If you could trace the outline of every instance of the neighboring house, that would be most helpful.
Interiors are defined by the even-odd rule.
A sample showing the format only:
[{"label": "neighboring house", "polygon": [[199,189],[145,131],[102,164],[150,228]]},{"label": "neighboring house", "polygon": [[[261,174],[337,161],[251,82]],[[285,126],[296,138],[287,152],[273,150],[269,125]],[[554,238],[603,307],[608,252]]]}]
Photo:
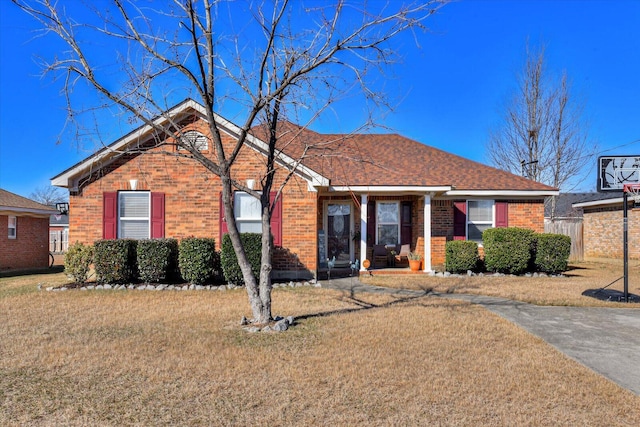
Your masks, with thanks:
[{"label": "neighboring house", "polygon": [[[584,257],[597,257],[623,259],[623,197],[621,193],[603,193],[593,199],[572,204],[573,208],[583,210]],[[628,239],[629,259],[640,260],[640,206],[635,206],[633,200],[629,196],[628,201]]]},{"label": "neighboring house", "polygon": [[[411,249],[422,254],[424,272],[444,262],[446,241],[456,239],[481,240],[482,230],[492,227],[519,226],[541,232],[544,228],[544,198],[558,193],[556,189],[443,151],[395,134],[321,134],[283,122],[279,129],[281,149],[273,188],[281,184],[286,171],[294,166],[307,147],[305,157],[279,198],[272,220],[274,240],[274,278],[316,276],[326,265],[326,260],[335,258],[336,266],[346,266],[349,261],[371,259],[374,245],[409,244]],[[70,240],[91,244],[97,239],[125,237],[139,238],[200,236],[220,239],[226,228],[225,217],[221,214],[220,179],[190,158],[170,156],[176,149],[172,142],[158,146],[151,126],[142,126],[53,178],[51,184],[70,189]],[[202,106],[192,100],[185,100],[155,120],[162,125],[170,119],[181,124],[183,133],[199,145],[204,156],[214,156],[206,124],[206,114]],[[235,180],[254,184],[259,189],[266,145],[260,137],[261,129],[255,129],[242,150],[233,171]],[[259,231],[260,216],[255,201],[245,193],[234,192],[234,209],[240,231]],[[233,144],[240,130],[232,123],[216,115],[225,145]],[[145,153],[121,153],[131,146],[149,148]]]},{"label": "neighboring house", "polygon": [[69,240],[68,241],[69,229],[69,218],[68,213],[62,213],[58,212],[51,215],[49,222],[49,251],[55,254],[62,254],[67,252]]},{"label": "neighboring house", "polygon": [[49,216],[56,211],[49,207],[5,190],[0,189],[0,271],[29,269],[34,268],[46,268],[49,264],[48,238],[49,234]]}]

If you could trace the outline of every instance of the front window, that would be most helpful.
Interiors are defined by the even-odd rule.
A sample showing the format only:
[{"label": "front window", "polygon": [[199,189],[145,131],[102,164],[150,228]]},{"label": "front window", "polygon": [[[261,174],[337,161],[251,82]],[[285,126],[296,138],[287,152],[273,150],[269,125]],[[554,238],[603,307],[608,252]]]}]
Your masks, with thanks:
[{"label": "front window", "polygon": [[16,239],[17,235],[17,217],[15,216],[9,216],[8,219],[8,238],[11,239]]},{"label": "front window", "polygon": [[244,192],[236,192],[234,195],[234,214],[238,231],[242,233],[262,233],[261,214],[261,204],[260,200]]},{"label": "front window", "polygon": [[119,228],[119,238],[142,239],[146,239],[150,238],[150,192],[136,192],[130,191],[128,192],[119,192]]},{"label": "front window", "polygon": [[400,227],[399,202],[377,202],[377,243],[385,245],[397,245],[400,240]]},{"label": "front window", "polygon": [[482,242],[482,234],[484,230],[494,227],[494,216],[493,212],[494,204],[493,200],[469,200],[467,210],[467,239],[473,241],[480,243]]}]

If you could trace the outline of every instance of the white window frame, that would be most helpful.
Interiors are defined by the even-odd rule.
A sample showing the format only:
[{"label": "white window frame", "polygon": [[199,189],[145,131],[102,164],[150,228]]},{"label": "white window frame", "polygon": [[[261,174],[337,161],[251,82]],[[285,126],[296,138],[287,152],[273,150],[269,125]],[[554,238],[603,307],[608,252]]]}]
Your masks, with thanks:
[{"label": "white window frame", "polygon": [[17,237],[17,216],[8,216],[8,239],[16,239]]},{"label": "white window frame", "polygon": [[[376,244],[379,244],[379,230],[381,225],[393,225],[393,224],[397,225],[397,233],[398,239],[395,245],[400,244],[401,238],[401,219],[400,202],[391,200],[392,201],[388,201],[377,201],[375,206],[376,212]],[[395,204],[397,213],[397,223],[381,222],[379,216],[379,204]]]},{"label": "white window frame", "polygon": [[[129,237],[122,236],[122,221],[147,221],[147,235],[146,239],[149,239],[151,236],[151,192],[147,191],[119,191],[118,194],[117,215],[118,219],[118,228],[117,232],[118,238],[131,238]],[[148,217],[122,217],[120,209],[122,205],[122,199],[128,194],[146,194],[148,199]]]},{"label": "white window frame", "polygon": [[[181,138],[185,141],[187,141],[182,144],[190,144],[199,151],[207,151],[209,148],[209,141],[207,137],[199,131],[194,130],[190,130],[182,133]],[[186,151],[187,149],[180,145],[178,147],[179,150]]]},{"label": "white window frame", "polygon": [[[242,224],[255,223],[259,224],[260,234],[262,231],[262,225],[261,204],[260,200],[252,196],[248,193],[240,191],[236,191],[234,194],[233,207],[234,205],[234,217],[239,231]],[[240,205],[238,199],[243,197],[247,197],[253,199],[257,203],[259,208],[257,217],[252,216],[246,217],[241,217],[237,216],[237,209]]]},{"label": "white window frame", "polygon": [[[465,225],[466,239],[477,242],[482,247],[482,239],[474,240],[469,238],[469,224],[484,225],[488,224],[491,228],[495,228],[495,200],[479,199],[471,199],[466,201],[466,212],[465,219],[466,223]],[[470,221],[470,209],[469,202],[491,202],[491,221]]]}]

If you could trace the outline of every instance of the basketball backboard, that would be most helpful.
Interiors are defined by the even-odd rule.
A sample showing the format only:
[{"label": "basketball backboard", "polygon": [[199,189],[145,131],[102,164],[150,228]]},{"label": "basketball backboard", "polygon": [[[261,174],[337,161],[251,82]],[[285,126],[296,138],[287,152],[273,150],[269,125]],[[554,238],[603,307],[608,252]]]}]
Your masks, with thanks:
[{"label": "basketball backboard", "polygon": [[633,155],[629,156],[602,156],[598,158],[598,181],[597,190],[600,192],[607,192],[611,191],[622,192],[624,184],[640,184],[640,155]]}]

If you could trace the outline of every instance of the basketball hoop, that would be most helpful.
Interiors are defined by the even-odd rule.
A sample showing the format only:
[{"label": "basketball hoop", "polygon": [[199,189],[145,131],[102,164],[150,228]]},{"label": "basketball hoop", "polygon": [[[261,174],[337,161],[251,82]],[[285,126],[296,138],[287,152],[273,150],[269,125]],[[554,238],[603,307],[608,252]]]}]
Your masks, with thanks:
[{"label": "basketball hoop", "polygon": [[634,208],[636,207],[640,207],[640,184],[625,184],[623,188],[623,191],[627,193],[627,197],[631,198],[633,200],[634,204]]}]

